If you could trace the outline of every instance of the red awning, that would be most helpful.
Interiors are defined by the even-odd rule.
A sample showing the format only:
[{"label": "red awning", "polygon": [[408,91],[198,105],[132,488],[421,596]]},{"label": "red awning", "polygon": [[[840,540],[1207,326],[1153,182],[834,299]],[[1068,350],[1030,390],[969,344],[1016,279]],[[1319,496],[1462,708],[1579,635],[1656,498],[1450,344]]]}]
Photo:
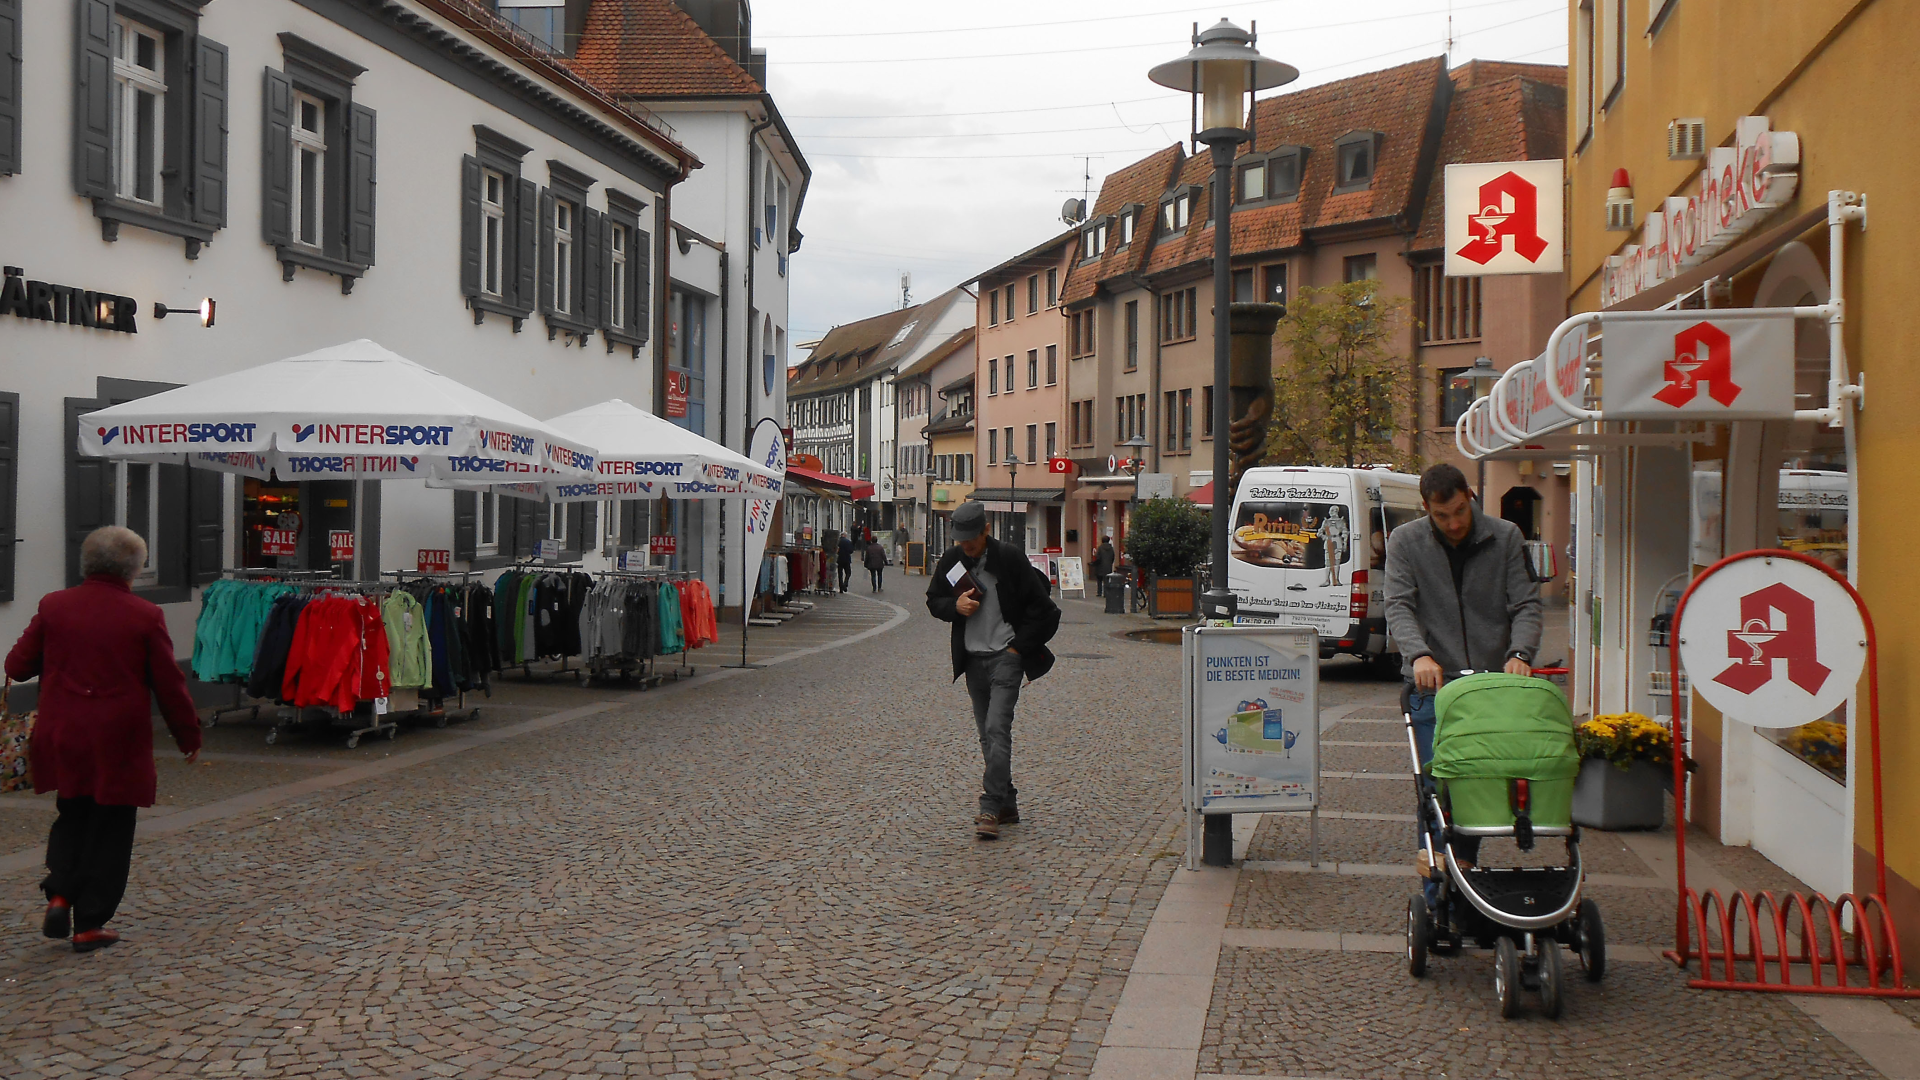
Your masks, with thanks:
[{"label": "red awning", "polygon": [[1214,484],[1211,481],[1186,493],[1185,498],[1201,506],[1210,508],[1213,504],[1213,498]]},{"label": "red awning", "polygon": [[876,493],[874,483],[789,465],[786,470],[786,477],[811,487],[843,495],[854,500],[870,498]]}]

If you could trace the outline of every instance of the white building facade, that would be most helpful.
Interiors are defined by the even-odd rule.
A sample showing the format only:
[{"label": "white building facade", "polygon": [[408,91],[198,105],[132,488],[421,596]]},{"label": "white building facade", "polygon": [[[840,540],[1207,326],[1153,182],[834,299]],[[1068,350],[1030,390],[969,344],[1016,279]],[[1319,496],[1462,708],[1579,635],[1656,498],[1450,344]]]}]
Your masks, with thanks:
[{"label": "white building facade", "polygon": [[[165,608],[177,649],[189,649],[200,587],[235,566],[334,567],[361,580],[447,551],[456,568],[503,566],[547,535],[588,566],[601,565],[635,517],[610,504],[548,513],[545,506],[427,488],[422,481],[253,480],[173,466],[112,462],[77,455],[76,418],[95,408],[363,337],[543,419],[616,396],[652,408],[665,318],[669,189],[697,163],[664,123],[624,106],[474,5],[420,0],[34,0],[0,0],[0,31],[17,35],[0,53],[0,85],[21,88],[0,105],[0,256],[23,301],[0,312],[0,534],[0,637],[17,637],[42,595],[78,580],[78,541],[99,524],[122,523],[146,535],[151,551],[139,590]],[[297,554],[265,554],[260,534],[295,513],[301,531]],[[155,305],[189,309],[214,299],[212,327],[190,314],[153,318]],[[350,560],[334,560],[329,534],[351,527],[359,537]]]}]

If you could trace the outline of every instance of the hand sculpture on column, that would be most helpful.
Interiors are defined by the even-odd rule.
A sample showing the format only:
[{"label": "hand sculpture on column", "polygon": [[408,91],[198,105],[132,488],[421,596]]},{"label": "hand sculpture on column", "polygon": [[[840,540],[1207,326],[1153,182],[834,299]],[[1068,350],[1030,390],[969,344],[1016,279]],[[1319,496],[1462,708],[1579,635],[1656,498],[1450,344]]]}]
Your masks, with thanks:
[{"label": "hand sculpture on column", "polygon": [[1264,303],[1235,303],[1230,306],[1231,334],[1229,361],[1231,397],[1229,401],[1230,419],[1227,434],[1230,456],[1230,475],[1215,486],[1216,504],[1230,507],[1244,471],[1259,464],[1265,451],[1275,395],[1272,361],[1272,341],[1277,324],[1285,309],[1281,305]]}]

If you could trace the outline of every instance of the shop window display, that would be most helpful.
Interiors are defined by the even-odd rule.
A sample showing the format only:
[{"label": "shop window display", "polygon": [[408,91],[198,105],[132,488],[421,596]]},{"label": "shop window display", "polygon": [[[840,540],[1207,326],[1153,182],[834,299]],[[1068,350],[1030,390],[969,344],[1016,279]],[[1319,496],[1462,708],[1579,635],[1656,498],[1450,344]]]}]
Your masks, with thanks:
[{"label": "shop window display", "polygon": [[[1830,462],[1818,455],[1792,462],[1779,473],[1777,546],[1813,557],[1842,575],[1848,570],[1848,477],[1838,459]],[[1813,723],[1786,729],[1760,729],[1763,736],[1837,782],[1846,783],[1847,709],[1844,705]]]}]

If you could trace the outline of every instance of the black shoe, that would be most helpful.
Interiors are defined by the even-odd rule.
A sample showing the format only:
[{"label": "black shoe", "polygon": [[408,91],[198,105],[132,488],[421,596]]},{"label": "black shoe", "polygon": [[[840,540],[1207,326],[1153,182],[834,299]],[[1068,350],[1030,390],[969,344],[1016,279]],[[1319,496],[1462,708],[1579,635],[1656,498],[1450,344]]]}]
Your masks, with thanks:
[{"label": "black shoe", "polygon": [[1017,808],[1003,808],[998,817],[1000,825],[1011,825],[1020,823],[1021,818]]},{"label": "black shoe", "polygon": [[70,905],[63,897],[50,897],[43,921],[43,935],[48,938],[61,939],[68,938],[70,931]]}]

